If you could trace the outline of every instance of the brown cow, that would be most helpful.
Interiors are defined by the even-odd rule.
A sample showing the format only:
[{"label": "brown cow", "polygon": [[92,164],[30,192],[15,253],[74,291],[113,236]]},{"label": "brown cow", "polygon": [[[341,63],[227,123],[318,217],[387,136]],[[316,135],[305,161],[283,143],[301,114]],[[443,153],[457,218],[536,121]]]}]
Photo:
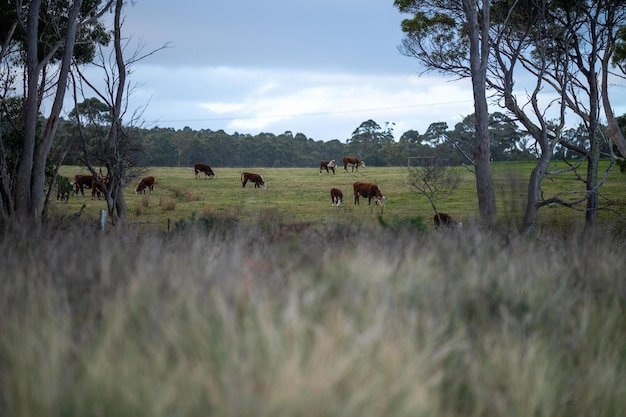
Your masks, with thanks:
[{"label": "brown cow", "polygon": [[247,182],[249,181],[255,183],[254,188],[260,188],[262,185],[264,189],[265,187],[266,189],[266,184],[262,176],[258,174],[254,173],[246,172],[242,172],[241,177],[242,187],[245,187]]},{"label": "brown cow", "polygon": [[[84,188],[88,188],[91,189],[94,181],[93,175],[85,175],[77,174],[74,178],[75,194],[78,195],[79,191],[84,196]],[[92,197],[93,195],[93,189],[92,191]]]},{"label": "brown cow", "polygon": [[336,188],[332,188],[330,191],[332,206],[336,206],[338,207],[342,203],[343,197],[342,191]]},{"label": "brown cow", "polygon": [[194,169],[196,180],[198,177],[198,173],[202,172],[210,179],[214,178],[215,175],[213,171],[209,165],[201,163],[197,163],[194,165]]},{"label": "brown cow", "polygon": [[106,194],[106,187],[108,187],[110,183],[109,179],[106,178],[100,181],[102,182],[99,185],[95,178],[93,179],[91,190],[92,188],[92,201],[94,198],[94,196],[97,196],[98,200]]},{"label": "brown cow", "polygon": [[146,192],[146,188],[148,188],[149,189],[151,194],[152,194],[155,182],[155,178],[153,176],[150,176],[146,177],[141,180],[136,188],[135,193],[139,193],[143,191],[143,194],[147,193]]},{"label": "brown cow", "polygon": [[353,185],[354,194],[354,198],[355,204],[360,204],[359,197],[361,196],[368,199],[368,204],[371,204],[372,197],[375,199],[375,203],[383,206],[386,200],[386,196],[383,196],[377,184],[366,182],[355,182]]},{"label": "brown cow", "polygon": [[359,167],[365,167],[365,162],[356,157],[355,157],[348,156],[343,158],[343,161],[344,171],[347,172],[347,167],[350,166],[352,167],[352,171],[353,173],[356,167],[357,173]]},{"label": "brown cow", "polygon": [[462,223],[455,220],[453,217],[446,213],[440,212],[436,213],[433,218],[434,222],[435,228],[438,229],[442,226],[447,228],[454,229],[462,229]]},{"label": "brown cow", "polygon": [[320,173],[321,175],[323,169],[325,169],[327,173],[330,173],[329,169],[332,170],[332,173],[335,174],[335,169],[337,165],[336,160],[325,160],[320,162]]}]

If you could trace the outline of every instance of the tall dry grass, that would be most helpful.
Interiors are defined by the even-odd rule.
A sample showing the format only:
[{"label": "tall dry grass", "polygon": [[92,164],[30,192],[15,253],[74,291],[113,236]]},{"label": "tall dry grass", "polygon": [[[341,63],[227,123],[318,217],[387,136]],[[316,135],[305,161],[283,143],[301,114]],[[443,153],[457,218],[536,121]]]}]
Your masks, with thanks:
[{"label": "tall dry grass", "polygon": [[616,416],[626,408],[626,293],[624,241],[601,234],[586,241],[578,233],[563,237],[538,236],[532,239],[467,230],[452,234],[396,231],[357,224],[285,224],[276,216],[267,216],[250,225],[229,217],[206,217],[180,226],[171,234],[98,233],[89,228],[4,231],[0,242],[0,414],[6,416],[314,416]]}]

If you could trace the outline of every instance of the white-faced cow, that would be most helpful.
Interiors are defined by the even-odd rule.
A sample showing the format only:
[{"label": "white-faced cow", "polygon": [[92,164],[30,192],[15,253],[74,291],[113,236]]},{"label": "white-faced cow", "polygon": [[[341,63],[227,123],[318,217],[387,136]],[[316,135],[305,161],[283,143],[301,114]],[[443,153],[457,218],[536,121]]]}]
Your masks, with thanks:
[{"label": "white-faced cow", "polygon": [[455,220],[455,219],[447,213],[439,212],[434,215],[433,221],[436,229],[443,227],[451,229],[462,229],[462,223]]},{"label": "white-faced cow", "polygon": [[135,190],[135,193],[141,193],[143,190],[143,194],[147,193],[146,192],[146,188],[150,190],[150,194],[152,194],[155,182],[155,178],[153,176],[149,176],[142,179],[141,180]]},{"label": "white-faced cow", "polygon": [[260,188],[261,186],[266,189],[266,184],[262,176],[258,174],[254,173],[246,172],[242,172],[241,177],[242,187],[245,187],[248,181],[252,182],[253,183],[255,188]]},{"label": "white-faced cow", "polygon": [[376,183],[362,182],[356,182],[353,184],[354,196],[354,200],[355,204],[360,204],[359,197],[368,198],[368,204],[371,204],[371,200],[374,199],[376,204],[384,205],[386,198],[387,197],[383,196],[379,188]]},{"label": "white-faced cow", "polygon": [[322,172],[324,168],[328,174],[329,172],[330,174],[330,169],[334,175],[337,164],[336,160],[325,160],[320,162],[320,175]]},{"label": "white-faced cow", "polygon": [[194,166],[194,170],[196,179],[198,178],[198,174],[201,172],[205,174],[209,179],[212,179],[215,175],[213,171],[209,165],[201,163],[196,163]]},{"label": "white-faced cow", "polygon": [[343,195],[342,191],[336,188],[332,188],[330,191],[331,200],[332,202],[332,206],[337,206],[337,208],[341,204],[343,199]]},{"label": "white-faced cow", "polygon": [[361,160],[357,157],[348,156],[343,158],[343,160],[344,172],[348,172],[347,169],[349,165],[352,169],[353,173],[356,167],[357,173],[359,167],[365,167],[365,162]]}]

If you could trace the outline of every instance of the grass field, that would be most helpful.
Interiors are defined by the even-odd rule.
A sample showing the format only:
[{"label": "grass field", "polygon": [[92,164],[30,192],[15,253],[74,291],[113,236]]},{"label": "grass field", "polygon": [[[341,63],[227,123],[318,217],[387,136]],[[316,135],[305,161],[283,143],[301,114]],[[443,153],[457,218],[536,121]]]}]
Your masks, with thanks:
[{"label": "grass field", "polygon": [[190,228],[164,233],[93,233],[93,227],[57,228],[47,223],[41,231],[15,229],[0,236],[0,415],[15,417],[171,417],[225,416],[466,417],[617,417],[626,409],[626,293],[624,241],[607,234],[523,237],[515,234],[491,234],[468,228],[450,233],[407,233],[341,222],[284,237],[274,232],[271,219],[251,225],[236,221],[213,225],[210,229]]},{"label": "grass field", "polygon": [[[135,196],[132,183],[126,193],[131,220],[144,223],[154,234],[119,228],[96,234],[92,224],[54,219],[35,229],[13,224],[0,229],[0,416],[23,417],[195,417],[199,416],[492,417],[617,417],[626,411],[626,297],[624,234],[614,233],[617,217],[601,213],[602,228],[579,230],[582,213],[558,208],[545,209],[543,230],[529,238],[509,229],[485,230],[471,225],[477,211],[472,177],[467,174],[460,188],[439,206],[469,225],[461,230],[433,231],[430,221],[422,234],[403,227],[376,227],[378,208],[352,204],[351,185],[357,179],[377,182],[389,198],[384,214],[385,220],[433,216],[427,201],[407,188],[404,168],[367,168],[354,174],[319,175],[317,169],[258,169],[268,183],[267,189],[241,188],[238,169],[217,169],[215,180],[195,180],[190,169],[161,168],[148,170],[158,181],[153,195]],[[494,164],[501,222],[518,217],[531,164]],[[95,219],[105,203],[72,196],[69,203],[54,204],[57,213],[71,213],[87,202],[89,215]],[[624,176],[614,173],[604,191],[623,209]],[[162,234],[167,222],[202,217],[211,220],[210,227],[191,222]],[[550,179],[545,182],[545,192],[572,189],[572,179]],[[332,208],[328,190],[339,185],[347,199],[341,208]],[[62,173],[72,177],[78,169],[64,166]]]},{"label": "grass field", "polygon": [[[192,168],[149,168],[145,174],[155,176],[157,182],[153,194],[135,195],[134,190],[137,181],[126,186],[126,198],[130,221],[146,224],[161,230],[166,229],[169,219],[172,225],[178,221],[210,215],[228,215],[253,221],[261,216],[278,215],[286,221],[320,223],[343,220],[355,220],[374,223],[380,208],[362,203],[356,207],[353,201],[352,184],[356,181],[376,182],[388,198],[384,210],[384,218],[391,222],[420,217],[429,225],[434,213],[427,199],[415,193],[407,183],[407,169],[402,167],[383,168],[367,167],[353,173],[345,173],[338,169],[337,175],[319,174],[318,168],[259,168],[252,171],[263,174],[268,189],[256,189],[250,184],[242,189],[240,180],[241,168],[217,168],[215,179],[195,179]],[[522,220],[527,183],[533,164],[527,162],[493,163],[493,170],[499,219],[504,223],[517,225]],[[440,211],[447,212],[465,224],[472,224],[478,216],[475,182],[473,175],[463,168],[458,169],[464,180],[450,197],[437,202]],[[539,226],[565,228],[583,223],[584,213],[563,207],[541,209]],[[611,208],[626,213],[626,176],[614,169],[601,192],[614,202]],[[104,202],[72,195],[69,203],[56,203],[52,213],[70,213],[78,211],[83,203],[87,203],[86,218],[98,219],[100,210],[107,207]],[[547,198],[557,192],[584,190],[582,182],[576,180],[572,173],[546,178],[543,184],[544,194]],[[604,211],[600,213],[600,223],[614,225],[621,229],[626,228],[626,222],[612,212]],[[329,192],[333,186],[343,190],[344,202],[340,208],[331,207]],[[60,173],[71,178],[82,171],[77,167],[63,166]]]}]

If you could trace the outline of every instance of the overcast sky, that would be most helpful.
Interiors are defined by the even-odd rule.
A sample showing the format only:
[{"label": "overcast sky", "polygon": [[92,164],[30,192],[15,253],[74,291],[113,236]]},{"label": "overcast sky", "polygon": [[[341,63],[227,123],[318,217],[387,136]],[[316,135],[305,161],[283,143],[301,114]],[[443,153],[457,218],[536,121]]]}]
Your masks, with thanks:
[{"label": "overcast sky", "polygon": [[[132,38],[132,45],[142,44],[144,52],[152,51],[167,43],[168,47],[142,60],[132,68],[131,81],[139,85],[133,90],[131,108],[147,106],[143,117],[146,127],[161,127],[223,130],[229,133],[301,133],[316,140],[346,140],[362,122],[371,119],[383,127],[392,122],[395,139],[411,128],[423,133],[432,122],[446,122],[450,128],[473,112],[471,85],[467,80],[459,81],[433,73],[424,74],[416,59],[401,55],[397,48],[403,37],[399,22],[404,18],[393,5],[393,0],[191,0],[176,3],[169,0],[135,0],[127,5],[124,32]],[[624,107],[615,106],[616,115],[623,114]]]},{"label": "overcast sky", "polygon": [[161,127],[224,130],[228,133],[302,133],[315,140],[348,139],[361,122],[372,119],[382,127],[393,122],[396,139],[407,130],[413,129],[423,133],[432,122],[445,121],[451,127],[473,111],[469,83],[453,81],[433,73],[424,75],[416,60],[399,54],[398,47],[403,36],[399,26],[403,17],[393,6],[393,0],[211,0],[190,0],[178,3],[162,0],[137,0],[127,6],[124,30],[133,45],[142,44],[144,53],[168,43],[168,47],[142,60],[132,68],[131,81],[137,85],[132,94],[131,108],[147,105],[143,118],[147,127]]}]

